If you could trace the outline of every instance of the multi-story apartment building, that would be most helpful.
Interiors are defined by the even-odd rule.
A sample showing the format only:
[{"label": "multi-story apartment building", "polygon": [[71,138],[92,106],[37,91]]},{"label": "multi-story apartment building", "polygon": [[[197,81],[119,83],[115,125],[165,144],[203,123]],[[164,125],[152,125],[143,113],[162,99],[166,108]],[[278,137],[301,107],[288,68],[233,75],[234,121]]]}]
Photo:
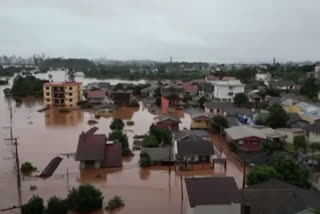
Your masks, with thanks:
[{"label": "multi-story apartment building", "polygon": [[244,93],[244,91],[245,85],[240,82],[240,80],[229,80],[225,81],[217,81],[213,82],[214,87],[214,91],[213,96],[215,100],[226,101],[232,102],[236,94],[240,93]]},{"label": "multi-story apartment building", "polygon": [[78,102],[82,100],[83,100],[83,96],[82,83],[76,82],[54,82],[50,83],[46,83],[43,85],[43,89],[44,103],[46,106],[61,106],[65,107],[72,108],[76,107]]}]

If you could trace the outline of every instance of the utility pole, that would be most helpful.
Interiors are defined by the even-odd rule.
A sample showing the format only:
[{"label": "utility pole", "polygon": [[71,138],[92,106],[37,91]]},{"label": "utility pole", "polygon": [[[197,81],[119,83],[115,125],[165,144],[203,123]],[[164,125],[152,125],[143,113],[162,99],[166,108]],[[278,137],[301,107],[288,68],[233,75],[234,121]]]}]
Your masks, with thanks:
[{"label": "utility pole", "polygon": [[246,180],[246,169],[247,163],[246,165],[246,160],[243,160],[243,179],[242,188],[244,189],[245,188]]}]

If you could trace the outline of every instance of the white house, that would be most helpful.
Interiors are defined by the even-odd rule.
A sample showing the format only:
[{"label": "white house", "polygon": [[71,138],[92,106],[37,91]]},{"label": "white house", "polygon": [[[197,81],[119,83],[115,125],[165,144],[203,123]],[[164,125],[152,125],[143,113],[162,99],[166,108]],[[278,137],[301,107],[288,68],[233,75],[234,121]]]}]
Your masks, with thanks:
[{"label": "white house", "polygon": [[305,136],[306,138],[306,134],[304,130],[299,128],[278,128],[275,130],[279,132],[284,135],[285,135],[285,141],[288,143],[293,144],[294,140],[295,137],[300,136]]},{"label": "white house", "polygon": [[230,80],[226,81],[215,81],[213,82],[214,88],[214,99],[222,101],[232,101],[236,94],[240,93],[244,93],[244,91],[245,85],[240,82],[240,80]]},{"label": "white house", "polygon": [[233,177],[215,176],[217,177],[211,177],[185,178],[185,184],[187,191],[187,214],[212,214],[216,213],[221,214],[241,214],[241,196],[237,186]]},{"label": "white house", "polygon": [[261,81],[266,82],[270,81],[272,77],[271,73],[258,73],[255,75],[255,79],[258,81]]}]

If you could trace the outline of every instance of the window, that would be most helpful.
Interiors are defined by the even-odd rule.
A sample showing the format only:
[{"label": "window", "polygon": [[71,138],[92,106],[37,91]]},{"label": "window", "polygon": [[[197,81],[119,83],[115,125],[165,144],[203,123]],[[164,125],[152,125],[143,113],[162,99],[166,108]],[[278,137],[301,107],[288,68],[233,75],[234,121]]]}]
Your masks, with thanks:
[{"label": "window", "polygon": [[69,90],[73,90],[73,88],[71,87],[69,87]]},{"label": "window", "polygon": [[49,96],[50,94],[51,93],[46,93],[46,96]]},{"label": "window", "polygon": [[74,99],[69,99],[69,102],[72,102],[73,100]]},{"label": "window", "polygon": [[228,94],[229,96],[233,96],[235,94],[233,92],[229,92]]},{"label": "window", "polygon": [[69,96],[72,96],[74,94],[70,93],[69,92]]},{"label": "window", "polygon": [[50,102],[50,99],[47,99],[47,102]]},{"label": "window", "polygon": [[47,87],[46,86],[46,90],[49,90],[51,88]]}]

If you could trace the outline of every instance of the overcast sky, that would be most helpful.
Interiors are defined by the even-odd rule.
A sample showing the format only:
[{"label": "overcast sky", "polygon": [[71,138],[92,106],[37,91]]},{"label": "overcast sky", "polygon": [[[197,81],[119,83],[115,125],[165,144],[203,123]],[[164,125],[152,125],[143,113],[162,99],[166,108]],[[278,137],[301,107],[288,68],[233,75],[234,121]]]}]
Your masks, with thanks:
[{"label": "overcast sky", "polygon": [[320,60],[320,0],[154,0],[0,0],[0,54],[29,56],[35,53],[44,53],[49,56],[80,57],[96,58],[101,56],[111,59],[149,59],[167,61],[171,55],[177,61],[242,62],[271,61],[274,55],[280,61]]}]

